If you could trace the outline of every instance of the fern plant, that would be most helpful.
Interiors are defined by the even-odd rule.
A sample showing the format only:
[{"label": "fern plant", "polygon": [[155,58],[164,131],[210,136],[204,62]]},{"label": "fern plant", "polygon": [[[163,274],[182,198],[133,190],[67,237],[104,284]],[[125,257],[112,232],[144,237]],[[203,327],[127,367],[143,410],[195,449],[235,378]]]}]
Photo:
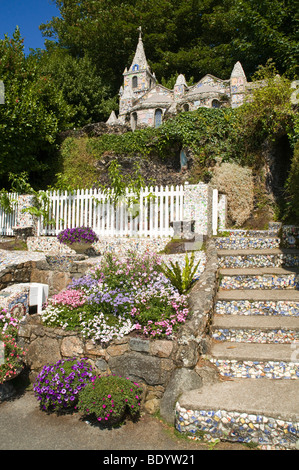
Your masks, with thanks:
[{"label": "fern plant", "polygon": [[170,265],[168,265],[163,262],[160,267],[161,272],[170,280],[173,286],[177,288],[180,294],[186,293],[191,287],[194,281],[194,277],[197,271],[198,266],[200,262],[199,260],[195,265],[194,256],[194,252],[192,252],[190,259],[187,252],[185,255],[185,264],[183,268],[180,267],[178,261],[174,262],[170,260]]}]

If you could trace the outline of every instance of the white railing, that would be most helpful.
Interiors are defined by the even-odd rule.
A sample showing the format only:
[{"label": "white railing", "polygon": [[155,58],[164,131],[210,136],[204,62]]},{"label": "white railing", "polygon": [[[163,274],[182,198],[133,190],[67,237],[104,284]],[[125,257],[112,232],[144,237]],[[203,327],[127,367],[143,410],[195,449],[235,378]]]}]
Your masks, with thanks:
[{"label": "white railing", "polygon": [[141,191],[137,201],[133,200],[134,194],[127,191],[126,196],[115,205],[107,196],[98,190],[79,190],[71,193],[67,192],[51,191],[47,192],[50,203],[50,218],[55,219],[55,224],[47,224],[41,219],[39,223],[39,235],[57,235],[62,229],[83,226],[91,227],[97,235],[108,236],[141,236],[145,237],[158,236],[170,236],[173,232],[170,222],[183,219],[184,197],[184,186],[147,187]]}]

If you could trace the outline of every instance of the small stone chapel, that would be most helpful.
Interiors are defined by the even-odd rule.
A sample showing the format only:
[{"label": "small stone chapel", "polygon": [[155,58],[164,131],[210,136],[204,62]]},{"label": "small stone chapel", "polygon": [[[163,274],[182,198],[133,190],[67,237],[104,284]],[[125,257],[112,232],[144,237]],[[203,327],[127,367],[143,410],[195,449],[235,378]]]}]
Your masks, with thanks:
[{"label": "small stone chapel", "polygon": [[173,90],[167,88],[158,83],[147,62],[142,37],[141,26],[139,32],[139,39],[133,61],[129,69],[125,69],[123,74],[124,78],[123,85],[120,89],[119,112],[118,118],[113,110],[106,124],[122,124],[129,123],[132,129],[148,127],[160,127],[165,113],[174,115],[182,111],[192,111],[202,107],[212,108],[229,107],[235,108],[243,104],[245,95],[250,91],[252,84],[248,82],[240,61],[236,63],[229,79],[223,80],[207,74],[197,83],[189,87],[183,74],[178,75]]}]

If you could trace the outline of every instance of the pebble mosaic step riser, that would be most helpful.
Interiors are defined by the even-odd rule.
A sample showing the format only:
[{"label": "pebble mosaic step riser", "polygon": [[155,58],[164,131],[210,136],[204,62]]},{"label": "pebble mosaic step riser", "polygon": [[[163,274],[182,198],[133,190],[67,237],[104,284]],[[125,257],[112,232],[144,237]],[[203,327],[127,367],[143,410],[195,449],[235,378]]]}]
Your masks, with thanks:
[{"label": "pebble mosaic step riser", "polygon": [[280,238],[273,238],[259,237],[261,238],[253,237],[244,237],[240,236],[232,237],[219,237],[215,239],[215,244],[217,249],[248,249],[252,248],[257,249],[271,249],[280,247]]},{"label": "pebble mosaic step riser", "polygon": [[224,290],[233,289],[299,289],[298,275],[294,274],[284,275],[283,277],[276,275],[265,275],[257,276],[251,275],[237,276],[232,276],[224,275],[220,280],[219,288]]},{"label": "pebble mosaic step riser", "polygon": [[237,268],[244,267],[242,268],[261,267],[295,267],[299,266],[299,255],[276,255],[242,255],[234,256],[230,255],[224,256],[222,255],[218,257],[218,264],[219,268]]},{"label": "pebble mosaic step riser", "polygon": [[215,314],[248,315],[258,315],[256,314],[264,315],[299,316],[299,302],[285,301],[251,301],[217,301],[215,307]]},{"label": "pebble mosaic step riser", "polygon": [[216,365],[220,373],[221,374],[227,377],[244,378],[252,378],[257,379],[261,378],[274,379],[288,379],[295,380],[299,378],[299,362],[280,362],[268,361],[264,362],[260,361],[250,361],[224,360],[212,358],[209,360]]},{"label": "pebble mosaic step riser", "polygon": [[261,343],[290,343],[299,342],[299,332],[291,330],[274,330],[266,332],[260,330],[256,330],[226,329],[218,329],[213,331],[212,338],[218,341],[242,342]]},{"label": "pebble mosaic step riser", "polygon": [[258,448],[266,450],[292,450],[297,448],[299,436],[299,428],[298,423],[276,419],[260,415],[250,414],[221,410],[187,410],[181,407],[177,403],[176,410],[176,428],[182,433],[188,433],[194,436],[194,439],[201,439],[201,435],[207,440],[212,442],[216,439],[233,442],[251,443],[256,444]]}]

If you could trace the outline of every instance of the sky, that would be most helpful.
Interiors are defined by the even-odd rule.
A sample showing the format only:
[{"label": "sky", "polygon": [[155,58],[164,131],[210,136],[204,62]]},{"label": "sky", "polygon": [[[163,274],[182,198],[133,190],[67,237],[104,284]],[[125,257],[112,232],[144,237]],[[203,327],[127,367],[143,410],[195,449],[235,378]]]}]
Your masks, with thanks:
[{"label": "sky", "polygon": [[25,54],[29,54],[29,49],[44,48],[44,38],[38,27],[43,23],[47,23],[54,16],[59,16],[59,11],[56,6],[55,3],[50,0],[0,0],[0,39],[4,39],[4,35],[6,34],[11,38],[16,27],[19,26],[21,37],[24,38],[24,48]]}]

